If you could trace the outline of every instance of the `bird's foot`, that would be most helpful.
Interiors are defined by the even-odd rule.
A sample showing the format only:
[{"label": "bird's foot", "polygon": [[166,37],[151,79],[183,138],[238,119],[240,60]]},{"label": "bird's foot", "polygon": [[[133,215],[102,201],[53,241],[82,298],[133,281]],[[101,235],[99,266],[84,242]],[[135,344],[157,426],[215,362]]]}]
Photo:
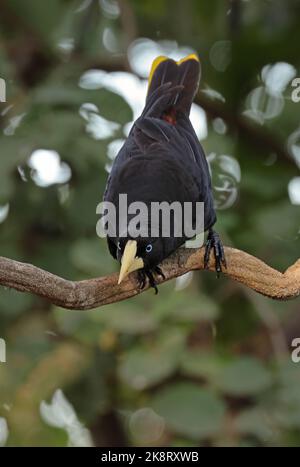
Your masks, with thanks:
[{"label": "bird's foot", "polygon": [[155,294],[158,294],[158,290],[156,282],[153,273],[154,272],[158,275],[160,275],[165,280],[165,276],[161,269],[158,266],[154,268],[153,272],[149,270],[139,270],[138,273],[138,279],[139,287],[141,290],[145,287],[146,283],[146,279],[148,278],[150,286],[155,289]]},{"label": "bird's foot", "polygon": [[204,261],[204,266],[206,270],[208,267],[210,255],[212,248],[214,252],[215,262],[215,267],[217,274],[218,278],[222,270],[222,265],[227,268],[224,250],[221,240],[217,232],[211,229],[209,231],[205,248]]},{"label": "bird's foot", "polygon": [[144,270],[139,270],[138,269],[137,274],[138,285],[141,290],[144,289],[144,288],[146,284],[146,274]]},{"label": "bird's foot", "polygon": [[156,266],[154,270],[155,273],[159,276],[161,276],[165,281],[165,276],[163,272],[159,266]]}]

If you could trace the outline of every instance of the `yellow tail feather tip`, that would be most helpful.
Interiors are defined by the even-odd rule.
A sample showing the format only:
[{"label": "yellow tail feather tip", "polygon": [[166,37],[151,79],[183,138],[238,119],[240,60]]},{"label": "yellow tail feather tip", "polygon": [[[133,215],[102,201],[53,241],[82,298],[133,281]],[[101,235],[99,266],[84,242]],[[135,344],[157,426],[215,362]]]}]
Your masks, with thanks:
[{"label": "yellow tail feather tip", "polygon": [[[149,76],[148,83],[148,87],[149,89],[155,71],[160,64],[161,63],[167,60],[169,60],[169,57],[165,56],[159,56],[154,59],[154,60],[152,64]],[[186,61],[190,60],[194,60],[198,62],[200,62],[198,55],[194,53],[193,53],[175,62],[178,66],[185,62]]]},{"label": "yellow tail feather tip", "polygon": [[189,55],[183,58],[176,62],[177,64],[178,65],[179,65],[184,62],[190,60],[194,60],[198,62],[200,62],[200,60],[197,54],[193,53],[194,54],[189,54]]},{"label": "yellow tail feather tip", "polygon": [[151,81],[155,71],[159,64],[164,61],[168,60],[168,57],[164,56],[159,56],[155,58],[152,64],[150,72],[148,82],[149,80],[149,87],[151,82]]}]

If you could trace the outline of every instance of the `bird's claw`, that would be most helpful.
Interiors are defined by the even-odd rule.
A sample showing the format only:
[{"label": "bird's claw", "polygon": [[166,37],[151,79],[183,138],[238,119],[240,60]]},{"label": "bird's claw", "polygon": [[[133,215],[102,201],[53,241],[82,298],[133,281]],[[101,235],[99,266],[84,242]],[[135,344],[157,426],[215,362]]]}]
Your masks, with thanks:
[{"label": "bird's claw", "polygon": [[204,266],[206,270],[208,267],[210,255],[212,248],[214,252],[215,263],[215,267],[217,274],[218,278],[222,270],[222,265],[227,268],[225,255],[223,246],[220,238],[217,232],[210,230],[208,234],[207,240],[205,248],[204,261]]},{"label": "bird's claw", "polygon": [[141,270],[139,270],[138,272],[137,270],[137,275],[138,285],[141,290],[145,287],[146,283],[146,275],[145,271]]},{"label": "bird's claw", "polygon": [[165,276],[163,272],[159,266],[156,266],[154,270],[155,273],[159,276],[161,276],[165,281]]},{"label": "bird's claw", "polygon": [[[138,273],[138,279],[139,287],[141,290],[145,287],[146,283],[146,279],[148,278],[150,286],[155,289],[155,294],[158,294],[158,290],[156,282],[153,273],[149,270],[139,270]],[[161,269],[157,266],[156,268],[155,266],[154,272],[158,275],[160,275],[165,280],[165,276]]]}]

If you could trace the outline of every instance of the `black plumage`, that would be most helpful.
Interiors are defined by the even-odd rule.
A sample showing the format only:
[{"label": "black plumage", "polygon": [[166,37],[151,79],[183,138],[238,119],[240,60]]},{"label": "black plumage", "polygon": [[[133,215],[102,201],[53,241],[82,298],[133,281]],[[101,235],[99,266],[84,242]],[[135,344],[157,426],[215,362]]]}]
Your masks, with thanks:
[{"label": "black plumage", "polygon": [[[222,263],[226,266],[222,245],[218,235],[212,228],[216,221],[216,217],[213,202],[210,173],[205,155],[189,119],[190,108],[199,83],[200,75],[200,64],[197,56],[193,54],[178,62],[164,57],[158,57],[154,62],[150,75],[148,92],[144,111],[134,124],[126,141],[115,159],[107,184],[103,200],[112,202],[117,208],[119,204],[119,194],[127,194],[128,204],[137,201],[142,201],[148,206],[153,202],[189,202],[195,203],[199,201],[204,202],[204,231],[208,231],[205,260],[208,264],[210,250],[214,250],[217,272],[220,272]],[[119,232],[116,236],[107,238],[109,249],[113,257],[122,262],[120,281],[131,271],[138,269],[143,286],[147,275],[151,285],[155,287],[154,273],[163,274],[158,265],[188,239],[184,236],[178,237],[172,236],[168,238],[162,237],[152,238],[150,229],[146,237],[138,237],[134,243],[128,234],[121,237]],[[130,261],[125,263],[124,257],[131,256]]]}]

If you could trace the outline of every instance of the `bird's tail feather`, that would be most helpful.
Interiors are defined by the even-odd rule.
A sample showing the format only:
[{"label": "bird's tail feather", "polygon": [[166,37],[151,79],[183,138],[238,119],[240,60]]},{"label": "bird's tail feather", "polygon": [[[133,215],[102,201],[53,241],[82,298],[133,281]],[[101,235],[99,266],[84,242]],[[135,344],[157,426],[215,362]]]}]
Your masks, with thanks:
[{"label": "bird's tail feather", "polygon": [[168,107],[189,115],[191,105],[194,97],[198,89],[200,77],[200,64],[199,59],[196,54],[191,54],[177,62],[165,56],[159,56],[154,61],[150,72],[147,99],[146,102],[146,108],[152,107],[155,102],[163,97],[166,92],[167,88],[169,88],[167,92],[170,94],[170,89],[175,88],[175,92],[172,92],[171,101],[166,103]]}]

